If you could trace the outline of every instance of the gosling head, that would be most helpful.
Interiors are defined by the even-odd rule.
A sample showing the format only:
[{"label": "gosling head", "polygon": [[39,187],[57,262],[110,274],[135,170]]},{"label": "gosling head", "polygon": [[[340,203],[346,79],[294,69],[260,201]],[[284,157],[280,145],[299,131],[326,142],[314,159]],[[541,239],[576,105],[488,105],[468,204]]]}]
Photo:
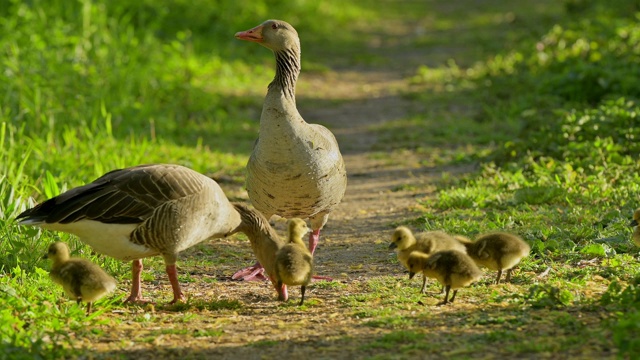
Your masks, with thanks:
[{"label": "gosling head", "polygon": [[640,222],[640,209],[638,209],[633,213],[633,217],[631,223],[628,225],[633,227],[635,226],[638,226]]},{"label": "gosling head", "polygon": [[299,218],[293,218],[288,221],[289,242],[293,242],[297,239],[302,239],[303,236],[309,232],[309,229],[306,222]]},{"label": "gosling head", "polygon": [[44,257],[46,259],[51,259],[55,263],[61,263],[67,261],[69,258],[69,249],[66,243],[60,242],[55,242],[49,246],[48,250]]},{"label": "gosling head", "polygon": [[409,270],[409,279],[412,279],[416,274],[424,269],[424,265],[428,259],[428,255],[425,254],[418,251],[413,251],[409,256],[407,261],[407,265]]},{"label": "gosling head", "polygon": [[406,249],[415,243],[415,239],[410,229],[403,226],[401,226],[396,228],[392,236],[391,240],[391,244],[389,245],[389,249],[396,249],[402,250]]}]

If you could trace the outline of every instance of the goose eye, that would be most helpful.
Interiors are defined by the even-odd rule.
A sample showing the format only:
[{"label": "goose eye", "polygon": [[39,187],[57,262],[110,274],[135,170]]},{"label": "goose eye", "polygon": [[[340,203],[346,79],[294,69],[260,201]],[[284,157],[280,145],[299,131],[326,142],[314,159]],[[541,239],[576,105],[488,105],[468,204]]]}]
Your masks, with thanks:
[{"label": "goose eye", "polygon": [[278,27],[279,27],[277,23],[273,23],[271,27],[273,28],[271,29],[278,29]]}]

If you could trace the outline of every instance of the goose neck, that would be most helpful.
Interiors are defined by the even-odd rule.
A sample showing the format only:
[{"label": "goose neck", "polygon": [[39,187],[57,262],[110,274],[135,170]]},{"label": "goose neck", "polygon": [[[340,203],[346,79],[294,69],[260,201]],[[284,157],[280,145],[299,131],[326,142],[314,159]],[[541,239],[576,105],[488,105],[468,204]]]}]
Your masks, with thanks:
[{"label": "goose neck", "polygon": [[283,50],[274,52],[276,60],[276,74],[269,86],[270,93],[272,90],[281,92],[286,98],[295,99],[295,88],[298,76],[301,68],[300,61],[300,55],[299,50],[293,48]]}]

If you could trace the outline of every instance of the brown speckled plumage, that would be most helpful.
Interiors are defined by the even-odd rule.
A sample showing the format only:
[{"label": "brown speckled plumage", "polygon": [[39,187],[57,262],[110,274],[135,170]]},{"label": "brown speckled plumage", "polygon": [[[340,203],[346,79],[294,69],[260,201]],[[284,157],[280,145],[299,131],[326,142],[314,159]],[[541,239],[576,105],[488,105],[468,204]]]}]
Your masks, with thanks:
[{"label": "brown speckled plumage", "polygon": [[156,164],[139,166],[111,171],[91,183],[70,190],[20,214],[17,219],[24,225],[35,225],[47,229],[72,233],[91,246],[98,252],[121,260],[133,260],[133,272],[132,291],[127,301],[141,301],[140,286],[141,259],[149,256],[162,255],[165,261],[167,273],[174,292],[173,302],[184,299],[177,278],[175,263],[179,252],[207,239],[224,237],[239,231],[250,231],[252,226],[242,223],[241,215],[229,201],[217,183],[213,180],[197,172],[182,166],[167,164]]},{"label": "brown speckled plumage", "polygon": [[310,237],[310,250],[313,254],[319,237],[320,230],[326,222],[329,214],[342,199],[345,193],[347,181],[345,165],[334,135],[324,126],[306,123],[297,110],[295,98],[295,86],[300,70],[300,42],[296,30],[288,23],[278,20],[268,20],[257,27],[235,34],[238,39],[256,42],[272,50],[276,59],[276,73],[274,79],[269,85],[260,120],[259,136],[247,165],[247,190],[252,204],[268,218],[274,214],[287,218],[309,218],[313,231]]}]

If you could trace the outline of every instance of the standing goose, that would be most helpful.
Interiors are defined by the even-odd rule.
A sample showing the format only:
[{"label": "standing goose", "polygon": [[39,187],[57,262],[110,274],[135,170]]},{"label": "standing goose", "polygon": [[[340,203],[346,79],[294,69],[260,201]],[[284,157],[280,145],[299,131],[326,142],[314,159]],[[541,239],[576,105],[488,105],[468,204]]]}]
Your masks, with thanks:
[{"label": "standing goose", "polygon": [[[318,243],[320,231],[327,221],[329,213],[343,198],[347,185],[346,169],[335,137],[328,129],[320,125],[306,123],[296,108],[295,88],[300,69],[300,42],[296,30],[288,23],[278,20],[268,20],[257,27],[234,34],[237,39],[259,43],[274,52],[276,60],[276,75],[269,85],[260,120],[259,136],[247,165],[247,174],[246,185],[249,197],[253,205],[268,218],[275,214],[285,218],[309,218],[312,230],[309,239],[309,250],[313,254]],[[258,262],[253,266],[239,271],[232,277],[235,279],[253,280],[261,278],[262,270]]]},{"label": "standing goose", "polygon": [[[400,226],[394,230],[389,247],[389,249],[397,249],[397,257],[401,264],[410,271],[408,262],[409,256],[412,252],[417,251],[429,255],[435,252],[445,250],[456,250],[465,253],[466,249],[464,245],[460,244],[455,238],[442,231],[430,231],[419,233],[414,235],[408,227]],[[427,277],[426,274],[423,278],[421,293],[425,293],[426,281]]]},{"label": "standing goose", "polygon": [[633,215],[633,218],[630,224],[630,226],[634,227],[634,231],[632,235],[632,238],[634,242],[637,246],[640,246],[640,228],[639,224],[640,220],[640,209],[636,209]]},{"label": "standing goose", "polygon": [[497,270],[496,284],[499,284],[503,270],[507,270],[506,280],[508,283],[511,279],[512,268],[516,266],[522,258],[527,256],[530,250],[530,246],[518,236],[504,232],[496,232],[479,236],[474,242],[464,237],[458,235],[456,239],[466,246],[467,253],[477,265],[486,267],[492,270]]},{"label": "standing goose", "polygon": [[[439,251],[429,255],[415,251],[410,254],[407,260],[411,279],[417,272],[422,271],[425,277],[431,277],[437,279],[445,288],[445,296],[443,301],[437,305],[444,305],[455,300],[457,289],[467,286],[482,276],[481,272],[471,258],[466,254],[462,252],[454,250],[448,250],[444,251]],[[453,296],[449,299],[449,291],[454,289]]]},{"label": "standing goose", "polygon": [[[17,218],[22,225],[34,225],[46,229],[66,232],[76,235],[97,252],[121,260],[132,260],[132,283],[131,294],[125,301],[142,301],[140,277],[143,266],[141,258],[160,255],[164,258],[167,274],[173,290],[173,303],[184,299],[177,277],[176,264],[178,253],[204,240],[224,237],[239,231],[245,232],[252,242],[260,237],[278,236],[271,228],[267,229],[257,221],[249,222],[262,216],[253,210],[240,206],[233,206],[215,181],[195,171],[178,165],[158,164],[139,166],[111,171],[91,183],[70,190],[21,213]],[[275,259],[275,249],[271,254]]]},{"label": "standing goose", "polygon": [[62,286],[66,294],[72,299],[76,300],[79,305],[82,300],[87,303],[87,315],[91,312],[92,303],[116,289],[116,281],[96,264],[84,259],[69,257],[69,250],[66,244],[62,242],[57,242],[50,245],[47,253],[44,257],[52,260],[52,267],[50,273],[51,279],[56,283]]},{"label": "standing goose", "polygon": [[313,270],[313,260],[312,255],[307,248],[302,239],[309,229],[303,219],[294,218],[288,221],[289,242],[278,251],[276,257],[276,272],[277,286],[280,287],[284,284],[293,286],[296,285],[301,285],[301,299],[299,305],[303,305],[306,286],[311,282]]}]

